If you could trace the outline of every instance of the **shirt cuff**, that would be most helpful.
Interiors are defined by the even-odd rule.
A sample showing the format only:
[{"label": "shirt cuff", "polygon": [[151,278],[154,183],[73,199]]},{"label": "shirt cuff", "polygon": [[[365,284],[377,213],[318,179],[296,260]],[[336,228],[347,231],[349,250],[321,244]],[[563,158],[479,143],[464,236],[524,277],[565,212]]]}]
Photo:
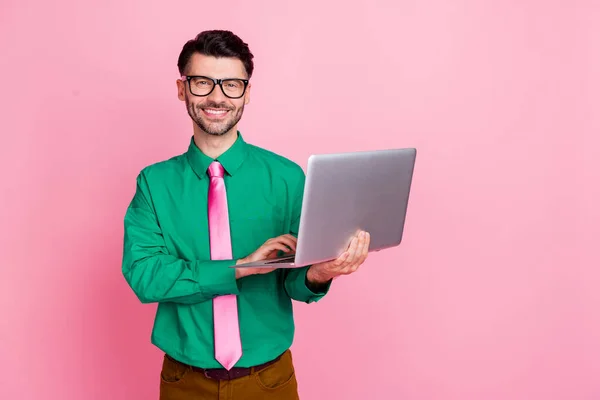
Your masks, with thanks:
[{"label": "shirt cuff", "polygon": [[240,293],[240,289],[238,281],[236,278],[236,269],[231,267],[236,264],[236,260],[214,260],[206,262],[201,262],[198,268],[200,291],[206,296],[213,297],[232,294],[237,295]]}]

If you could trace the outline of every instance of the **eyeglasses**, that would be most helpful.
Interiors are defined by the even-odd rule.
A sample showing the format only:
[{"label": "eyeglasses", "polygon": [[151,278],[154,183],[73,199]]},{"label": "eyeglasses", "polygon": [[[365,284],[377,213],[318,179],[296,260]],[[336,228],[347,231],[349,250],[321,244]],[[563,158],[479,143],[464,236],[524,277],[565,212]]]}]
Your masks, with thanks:
[{"label": "eyeglasses", "polygon": [[201,97],[208,96],[218,84],[220,86],[223,93],[228,97],[234,99],[241,98],[245,93],[249,80],[241,79],[216,79],[204,76],[182,76],[182,80],[188,82],[190,91],[193,95]]}]

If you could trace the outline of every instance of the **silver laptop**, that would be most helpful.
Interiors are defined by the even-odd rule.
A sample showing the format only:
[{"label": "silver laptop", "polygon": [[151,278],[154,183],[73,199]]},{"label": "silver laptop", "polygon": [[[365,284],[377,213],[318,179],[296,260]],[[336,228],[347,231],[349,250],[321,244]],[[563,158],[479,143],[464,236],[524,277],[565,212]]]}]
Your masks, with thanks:
[{"label": "silver laptop", "polygon": [[312,155],[308,160],[307,171],[296,250],[295,254],[267,260],[236,265],[232,268],[260,267],[295,268],[335,259],[346,250],[352,238],[359,229],[370,233],[370,251],[376,251],[400,245],[402,239],[417,150],[413,148],[397,149],[330,154]]}]

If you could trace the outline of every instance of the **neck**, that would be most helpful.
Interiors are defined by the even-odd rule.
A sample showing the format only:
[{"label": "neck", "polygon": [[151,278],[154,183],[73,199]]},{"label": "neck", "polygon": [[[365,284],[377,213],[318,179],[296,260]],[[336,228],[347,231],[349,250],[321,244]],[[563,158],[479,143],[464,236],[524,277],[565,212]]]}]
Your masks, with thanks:
[{"label": "neck", "polygon": [[194,129],[194,141],[197,147],[206,155],[211,158],[215,159],[217,158],[231,147],[235,142],[237,138],[237,129],[235,128],[220,136],[211,135],[199,129]]}]

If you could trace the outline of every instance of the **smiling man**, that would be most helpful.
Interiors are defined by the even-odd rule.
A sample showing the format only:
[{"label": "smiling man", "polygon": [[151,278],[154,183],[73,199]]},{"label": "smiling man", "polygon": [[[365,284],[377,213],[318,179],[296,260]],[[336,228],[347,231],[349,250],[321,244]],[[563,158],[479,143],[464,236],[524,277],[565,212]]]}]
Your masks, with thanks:
[{"label": "smiling man", "polygon": [[185,103],[194,128],[187,151],[170,159],[145,167],[138,176],[135,194],[126,212],[122,273],[134,292],[143,303],[158,303],[151,342],[165,353],[160,378],[160,400],[191,399],[263,399],[298,399],[298,386],[290,350],[295,330],[291,300],[309,303],[320,300],[328,291],[333,278],[352,273],[366,260],[369,244],[369,234],[361,231],[352,241],[347,251],[336,260],[297,269],[229,268],[236,264],[277,257],[278,252],[295,252],[305,178],[304,172],[298,165],[284,157],[246,142],[237,127],[250,98],[253,57],[248,47],[239,37],[228,31],[204,31],[184,45],[178,60],[180,77],[177,81],[178,98]]}]

